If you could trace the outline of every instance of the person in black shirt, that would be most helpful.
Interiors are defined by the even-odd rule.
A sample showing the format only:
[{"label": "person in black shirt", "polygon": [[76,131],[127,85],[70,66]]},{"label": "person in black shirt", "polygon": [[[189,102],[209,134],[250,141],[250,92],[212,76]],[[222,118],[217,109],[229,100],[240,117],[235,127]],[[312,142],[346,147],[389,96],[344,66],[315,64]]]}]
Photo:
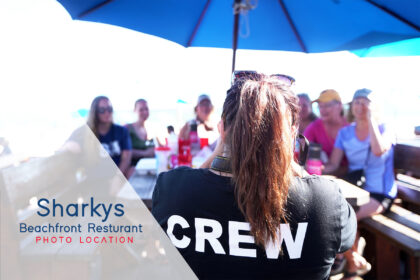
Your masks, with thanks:
[{"label": "person in black shirt", "polygon": [[186,261],[200,279],[327,279],[336,254],[350,248],[354,242],[356,231],[356,221],[354,211],[341,194],[338,185],[331,180],[316,176],[303,176],[293,160],[294,140],[298,127],[298,99],[288,86],[273,78],[260,75],[249,79],[238,79],[227,93],[220,125],[221,138],[213,155],[204,165],[212,168],[193,169],[182,167],[159,175],[153,195],[152,213]]},{"label": "person in black shirt", "polygon": [[92,102],[87,124],[98,139],[102,145],[104,149],[109,155],[124,175],[128,175],[131,159],[131,152],[132,148],[131,141],[128,130],[124,127],[113,123],[113,108],[109,99],[104,96],[96,96]]}]

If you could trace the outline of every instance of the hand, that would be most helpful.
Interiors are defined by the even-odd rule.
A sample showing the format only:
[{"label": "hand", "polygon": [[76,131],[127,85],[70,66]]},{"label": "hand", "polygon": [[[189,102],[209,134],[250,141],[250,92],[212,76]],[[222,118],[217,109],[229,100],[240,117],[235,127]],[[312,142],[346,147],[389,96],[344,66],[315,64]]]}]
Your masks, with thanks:
[{"label": "hand", "polygon": [[362,117],[363,115],[364,119],[369,120],[371,119],[371,111],[370,107],[368,103],[362,103]]},{"label": "hand", "polygon": [[223,120],[220,120],[217,125],[218,131],[220,135],[221,133],[221,132],[223,129]]},{"label": "hand", "polygon": [[221,155],[223,154],[224,146],[224,142],[222,138],[220,136],[217,141],[217,144],[215,150],[213,152],[214,155]]},{"label": "hand", "polygon": [[366,109],[367,113],[365,114],[367,114],[367,118],[370,119],[372,118],[372,116],[370,104],[368,104],[367,106],[366,104]]},{"label": "hand", "polygon": [[224,144],[224,127],[223,120],[220,120],[217,125],[218,131],[220,135],[219,139],[217,141],[217,145],[213,153],[217,155],[219,155],[223,154]]},{"label": "hand", "polygon": [[[221,155],[223,154],[224,146],[223,134],[220,134],[222,135],[218,138],[216,147],[212,154],[211,154],[209,158],[207,158],[205,162],[199,167],[201,168],[210,168],[212,162],[216,156]],[[220,132],[221,127],[223,130],[223,123],[220,127],[220,122],[218,126]]]},{"label": "hand", "polygon": [[155,155],[154,147],[151,147],[147,148],[144,152],[144,157],[154,157]]}]

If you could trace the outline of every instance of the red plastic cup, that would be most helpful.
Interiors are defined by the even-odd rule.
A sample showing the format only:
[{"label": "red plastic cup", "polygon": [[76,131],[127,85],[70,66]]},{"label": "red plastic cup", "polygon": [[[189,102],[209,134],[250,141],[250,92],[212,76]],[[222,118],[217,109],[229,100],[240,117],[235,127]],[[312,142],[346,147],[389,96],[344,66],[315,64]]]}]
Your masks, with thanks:
[{"label": "red plastic cup", "polygon": [[200,149],[202,149],[207,146],[209,146],[209,139],[207,138],[200,138]]}]

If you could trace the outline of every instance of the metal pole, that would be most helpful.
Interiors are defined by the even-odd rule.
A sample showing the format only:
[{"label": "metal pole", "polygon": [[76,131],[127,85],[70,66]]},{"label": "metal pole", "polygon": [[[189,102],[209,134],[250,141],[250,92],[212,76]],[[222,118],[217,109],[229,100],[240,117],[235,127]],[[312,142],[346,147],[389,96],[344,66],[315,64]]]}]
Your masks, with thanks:
[{"label": "metal pole", "polygon": [[[236,56],[236,54],[238,39],[239,20],[240,13],[239,15],[239,11],[236,11],[234,7],[235,14],[234,15],[234,19],[233,38],[233,43],[232,47],[233,51],[232,66],[232,74],[235,70]],[[241,0],[235,0],[234,4],[235,6],[240,4],[241,2]]]}]

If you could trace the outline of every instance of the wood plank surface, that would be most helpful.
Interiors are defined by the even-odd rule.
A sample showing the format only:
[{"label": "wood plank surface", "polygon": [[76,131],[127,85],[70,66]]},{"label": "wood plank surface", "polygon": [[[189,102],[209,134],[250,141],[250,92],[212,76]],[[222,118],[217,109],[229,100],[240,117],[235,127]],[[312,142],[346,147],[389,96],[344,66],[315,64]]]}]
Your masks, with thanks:
[{"label": "wood plank surface", "polygon": [[142,200],[148,200],[152,199],[152,197],[154,189],[156,183],[156,179],[157,179],[155,175],[147,175],[149,174],[143,175],[137,174],[135,173],[129,180],[130,184],[131,184],[138,195],[139,195]]},{"label": "wood plank surface", "polygon": [[337,182],[340,188],[342,193],[351,206],[361,206],[368,203],[370,198],[370,193],[344,180],[335,177],[335,176],[328,175],[324,175],[322,176],[328,178],[332,179]]},{"label": "wood plank surface", "polygon": [[[147,205],[151,203],[154,187],[156,183],[156,175],[146,174],[140,174],[136,173],[128,180],[133,187],[136,192],[140,197]],[[336,178],[333,176],[325,176],[332,179],[337,182],[343,194],[346,198],[349,203],[353,206],[360,206],[365,204],[369,202],[369,192],[366,191],[345,181],[341,179]]]}]

